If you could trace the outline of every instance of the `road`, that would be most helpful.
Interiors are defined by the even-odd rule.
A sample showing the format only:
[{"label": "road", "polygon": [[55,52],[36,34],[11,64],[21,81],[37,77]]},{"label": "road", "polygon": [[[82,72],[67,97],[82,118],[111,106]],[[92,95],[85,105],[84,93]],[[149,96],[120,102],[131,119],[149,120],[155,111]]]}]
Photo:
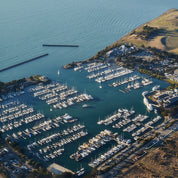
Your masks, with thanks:
[{"label": "road", "polygon": [[[138,149],[138,150],[127,157],[122,161],[110,170],[107,172],[101,175],[98,175],[97,178],[112,178],[116,176],[122,168],[128,164],[128,162],[135,162],[134,158],[138,153],[143,152],[145,153],[141,156],[145,156],[147,154],[148,150],[164,141],[166,138],[174,132],[178,130],[178,122],[176,122],[170,127],[164,130],[163,131],[163,126],[165,126],[165,124],[162,124],[164,125],[157,127],[159,128],[154,131],[161,133],[148,143],[142,147]],[[141,145],[139,145],[137,143],[136,148],[137,148]],[[127,154],[126,152],[125,155]],[[171,119],[170,121],[172,121]]]}]

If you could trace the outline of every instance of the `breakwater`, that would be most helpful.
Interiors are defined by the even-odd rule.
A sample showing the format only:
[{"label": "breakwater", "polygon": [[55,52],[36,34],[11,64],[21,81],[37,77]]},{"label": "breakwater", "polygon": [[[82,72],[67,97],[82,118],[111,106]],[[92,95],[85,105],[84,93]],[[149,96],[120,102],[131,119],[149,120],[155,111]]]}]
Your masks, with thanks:
[{"label": "breakwater", "polygon": [[48,44],[44,44],[41,46],[54,47],[79,47],[79,45],[62,45]]},{"label": "breakwater", "polygon": [[10,69],[21,65],[35,60],[46,56],[49,54],[47,53],[42,55],[41,55],[31,59],[21,62],[17,64],[15,64],[11,66],[1,69],[0,68],[0,72],[2,72],[6,70],[9,70]]}]

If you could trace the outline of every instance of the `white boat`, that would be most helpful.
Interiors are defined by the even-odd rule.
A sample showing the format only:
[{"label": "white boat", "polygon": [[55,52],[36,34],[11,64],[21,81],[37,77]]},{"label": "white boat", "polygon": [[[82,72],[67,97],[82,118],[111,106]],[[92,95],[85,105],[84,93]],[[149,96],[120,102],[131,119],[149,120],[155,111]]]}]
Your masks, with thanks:
[{"label": "white boat", "polygon": [[83,108],[87,108],[91,106],[87,104],[83,104],[82,107]]},{"label": "white boat", "polygon": [[154,113],[157,114],[158,114],[158,113],[157,109],[154,109]]},{"label": "white boat", "polygon": [[60,75],[60,71],[58,69],[57,75],[58,73],[58,77]]},{"label": "white boat", "polygon": [[160,89],[160,85],[157,85],[153,87],[152,90],[153,91],[159,90]]},{"label": "white boat", "polygon": [[85,172],[84,168],[81,168],[80,170],[76,172],[77,177],[78,176],[82,176]]},{"label": "white boat", "polygon": [[149,103],[146,97],[144,97],[143,101],[146,106],[148,110],[148,111],[152,111],[153,109],[152,105]]},{"label": "white boat", "polygon": [[127,89],[130,89],[131,87],[132,86],[128,84]]},{"label": "white boat", "polygon": [[97,123],[99,125],[103,124],[103,120],[100,120],[100,117]]},{"label": "white boat", "polygon": [[144,91],[142,94],[143,97],[149,93],[148,91]]}]

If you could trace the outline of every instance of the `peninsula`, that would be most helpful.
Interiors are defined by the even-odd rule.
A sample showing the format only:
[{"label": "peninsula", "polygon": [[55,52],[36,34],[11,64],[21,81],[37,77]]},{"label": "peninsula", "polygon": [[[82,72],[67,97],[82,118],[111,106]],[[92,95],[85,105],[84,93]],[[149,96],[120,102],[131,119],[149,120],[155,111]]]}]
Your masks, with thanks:
[{"label": "peninsula", "polygon": [[66,69],[70,69],[82,64],[94,62],[114,62],[120,66],[122,65],[128,68],[135,69],[142,73],[144,73],[156,78],[161,79],[167,79],[165,80],[170,81],[178,82],[177,70],[178,62],[178,21],[177,23],[178,15],[178,9],[171,9],[166,12],[160,16],[144,24],[133,30],[129,33],[114,43],[102,50],[92,57],[88,59],[83,61],[73,62],[62,67]]},{"label": "peninsula", "polygon": [[25,89],[24,88],[29,86],[37,84],[41,82],[42,83],[46,83],[50,81],[47,77],[38,75],[34,75],[27,78],[23,78],[18,80],[14,80],[6,83],[0,81],[0,98],[4,96],[4,97],[8,94],[12,92],[17,92],[15,93],[21,92]]}]

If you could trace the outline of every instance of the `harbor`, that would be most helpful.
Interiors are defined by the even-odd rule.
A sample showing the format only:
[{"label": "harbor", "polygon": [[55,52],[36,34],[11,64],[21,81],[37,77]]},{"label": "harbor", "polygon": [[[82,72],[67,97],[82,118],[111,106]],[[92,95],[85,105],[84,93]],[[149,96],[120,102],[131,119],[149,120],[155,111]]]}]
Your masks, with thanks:
[{"label": "harbor", "polygon": [[[117,87],[109,87],[115,79],[110,80],[102,83],[102,88],[99,88],[97,82],[86,77],[88,73],[71,71],[73,75],[84,75],[84,81],[83,85],[87,86],[87,92],[81,92],[83,87],[76,88],[71,84],[69,78],[67,84],[63,81],[52,81],[47,84],[38,84],[31,86],[17,94],[7,98],[6,96],[1,97],[1,121],[0,128],[4,135],[19,143],[26,151],[26,153],[47,166],[55,162],[68,168],[80,175],[91,170],[91,168],[100,166],[107,161],[109,165],[110,158],[120,153],[124,150],[128,148],[143,135],[153,129],[155,125],[162,122],[162,118],[157,117],[154,112],[148,113],[144,105],[142,93],[145,91],[143,87],[139,89],[142,90],[135,94],[136,90],[131,91],[134,93],[131,97],[135,97],[134,94],[141,98],[142,112],[140,109],[140,104],[136,104],[131,102],[126,104],[125,99],[125,94],[119,94]],[[110,97],[114,99],[108,110],[104,111],[101,109],[106,106],[106,100],[108,96],[108,103]],[[99,63],[99,67],[109,71],[108,66]],[[140,77],[134,71],[128,75]],[[121,68],[115,68],[116,72],[126,70]],[[71,145],[73,145],[73,150],[69,150]],[[111,89],[112,93],[105,94]],[[94,86],[95,93],[91,92]],[[148,84],[146,87],[151,89]],[[64,100],[67,107],[63,104]],[[59,76],[62,75],[61,70]],[[71,165],[75,164],[75,168]],[[117,100],[121,101],[118,104]]]},{"label": "harbor", "polygon": [[[173,121],[168,122],[160,115],[160,111],[156,106],[170,107],[177,99],[177,91],[164,91],[170,84],[160,80],[164,75],[167,80],[177,79],[175,71],[177,63],[172,54],[156,51],[154,44],[169,52],[176,52],[174,26],[170,18],[163,18],[168,26],[162,28],[162,24],[154,24],[154,26],[165,30],[162,39],[155,36],[149,40],[150,33],[146,33],[149,42],[142,45],[142,38],[147,42],[146,35],[137,38],[137,27],[141,28],[144,23],[161,15],[171,8],[177,8],[176,0],[168,1],[151,1],[145,3],[135,0],[131,3],[127,1],[105,1],[101,2],[92,0],[87,2],[79,0],[76,4],[75,1],[64,2],[56,1],[52,4],[49,0],[44,2],[28,1],[7,1],[0,6],[1,19],[0,17],[1,28],[0,85],[1,90],[0,101],[0,129],[2,138],[12,144],[12,149],[1,149],[2,170],[7,172],[10,177],[29,177],[33,170],[38,171],[43,174],[47,174],[45,168],[55,174],[60,174],[67,171],[77,176],[84,176],[94,170],[101,173],[116,164],[115,170],[111,169],[105,177],[112,177],[121,172],[120,161],[122,166],[127,168],[127,163],[136,157],[129,157],[130,153],[138,154],[143,140],[152,137]],[[167,130],[161,136],[157,136],[142,151],[145,155],[155,143],[162,143],[167,135],[173,133]],[[16,144],[22,149],[23,157],[17,155]],[[50,80],[38,85],[41,80],[38,76],[44,76]],[[160,45],[156,42],[166,42],[166,38],[170,43]],[[75,70],[63,70],[65,65]],[[134,41],[127,44],[126,38]],[[171,39],[164,37],[171,34]],[[122,164],[126,157],[126,164]],[[138,40],[138,45],[133,43]],[[171,13],[170,17],[176,17]],[[37,75],[35,80],[32,76]],[[117,39],[122,39],[114,43]],[[122,45],[118,46],[121,41]]]},{"label": "harbor", "polygon": [[89,140],[88,143],[84,143],[78,147],[78,151],[77,152],[72,154],[71,156],[70,154],[70,158],[75,160],[76,161],[80,161],[85,158],[89,156],[92,152],[96,151],[103,146],[108,142],[113,141],[111,140],[115,140],[115,135],[116,137],[117,133],[115,134],[111,134],[113,133],[108,130],[103,130],[105,131],[102,131],[94,137]]},{"label": "harbor", "polygon": [[77,103],[79,103],[85,101],[93,100],[94,98],[90,95],[89,95],[86,93],[80,94],[79,95],[77,90],[73,88],[69,89],[67,85],[61,84],[54,82],[45,86],[41,85],[34,87],[36,88],[31,88],[31,90],[33,93],[34,97],[37,97],[42,100],[45,100],[46,103],[53,106],[53,108],[58,109],[66,108]]},{"label": "harbor", "polygon": [[108,83],[108,87],[109,86],[116,88],[122,87],[119,90],[120,92],[125,93],[142,88],[146,86],[151,85],[154,83],[150,78],[143,76],[139,73],[135,71],[123,67],[119,67],[116,65],[111,63],[107,63],[107,64],[99,62],[100,63],[92,62],[94,63],[79,65],[72,70],[76,71],[80,71],[81,72],[83,70],[88,72],[90,74],[86,76],[88,79],[92,79],[96,82],[99,83],[99,88],[102,88],[102,86],[104,83]]}]

